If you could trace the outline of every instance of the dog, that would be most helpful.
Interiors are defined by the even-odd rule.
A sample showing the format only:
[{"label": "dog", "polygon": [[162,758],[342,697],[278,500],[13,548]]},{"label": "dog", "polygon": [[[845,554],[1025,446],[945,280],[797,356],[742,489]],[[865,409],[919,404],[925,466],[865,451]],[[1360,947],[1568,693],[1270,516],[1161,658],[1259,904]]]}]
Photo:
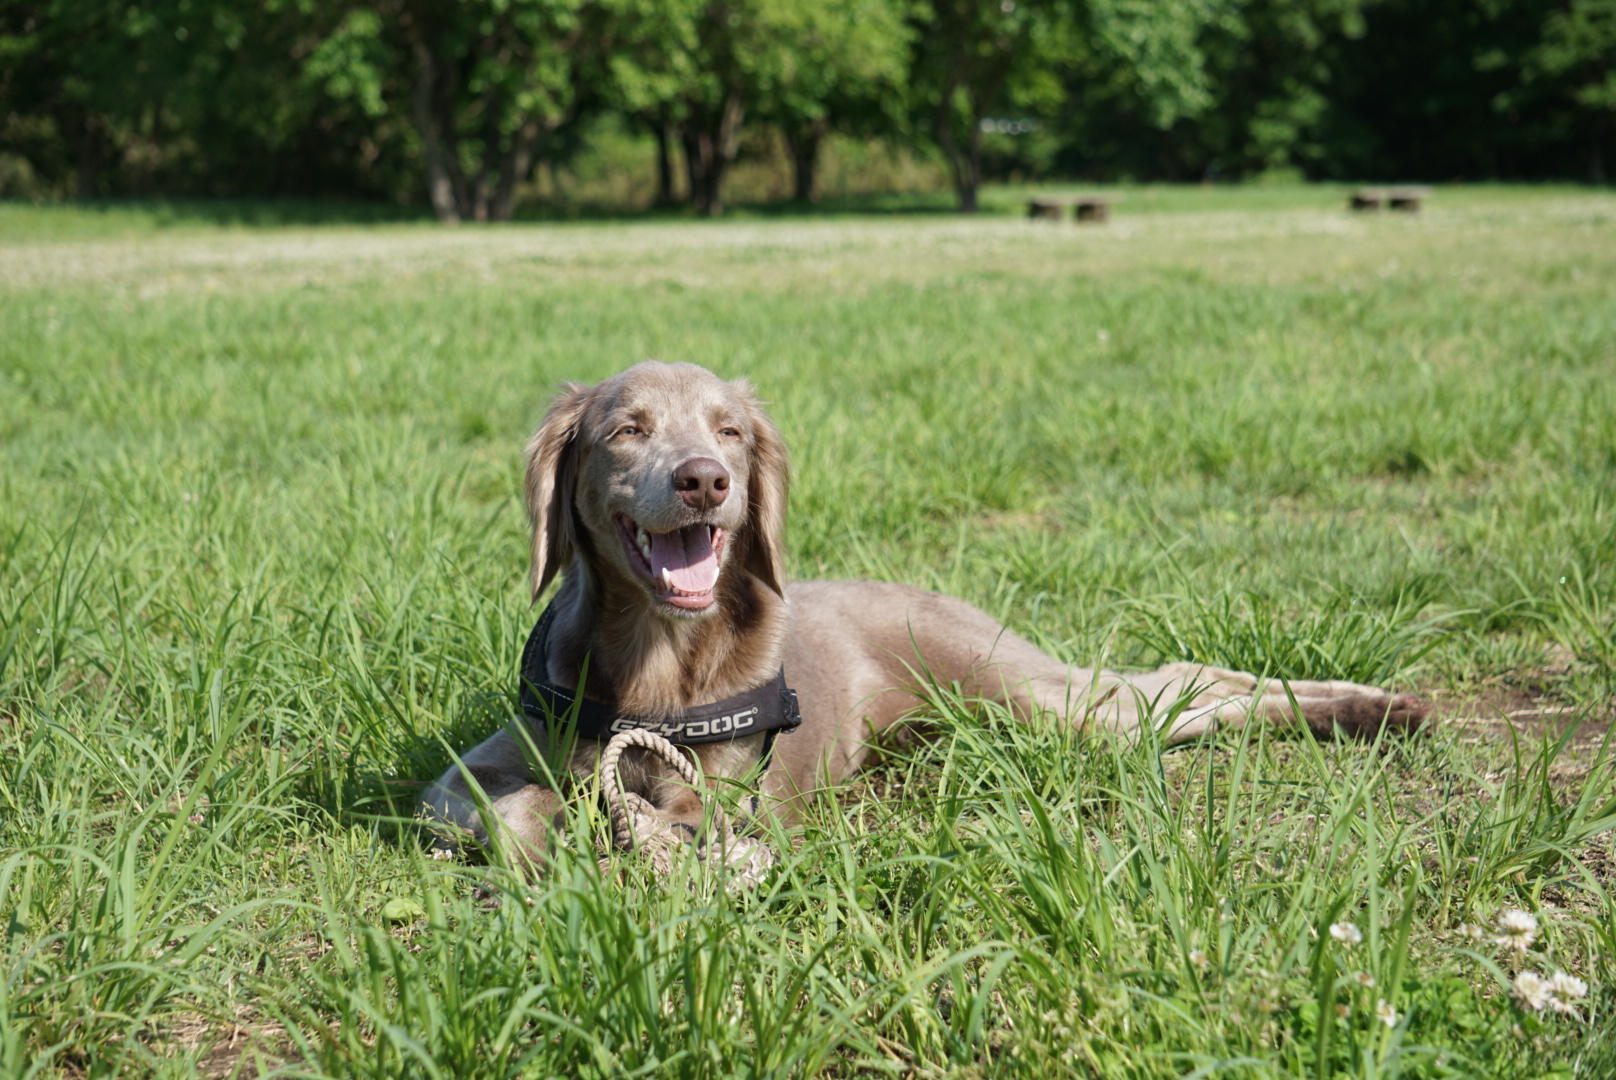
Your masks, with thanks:
[{"label": "dog", "polygon": [[[849,581],[786,582],[784,560],[789,462],[783,441],[746,380],[725,381],[700,366],[646,361],[594,386],[570,384],[556,397],[526,450],[526,504],[531,523],[531,588],[535,602],[559,574],[564,579],[525,649],[522,673],[526,722],[495,733],[452,765],[424,796],[428,815],[478,843],[511,842],[537,866],[562,819],[566,784],[542,783],[532,753],[556,753],[555,716],[573,705],[594,710],[603,726],[575,733],[558,775],[591,776],[609,732],[645,728],[676,736],[700,728],[686,747],[712,782],[742,779],[763,764],[756,807],[790,822],[808,794],[844,781],[866,761],[874,741],[921,705],[924,678],[1006,706],[1018,719],[1048,712],[1073,725],[1130,735],[1153,723],[1173,742],[1253,719],[1289,724],[1299,716],[1316,733],[1374,734],[1384,726],[1417,727],[1428,711],[1419,699],[1341,680],[1268,683],[1251,674],[1194,663],[1173,663],[1142,675],[1083,669],[1056,660],[960,599],[899,584]],[[621,781],[659,827],[695,842],[704,820],[702,795],[643,750],[621,759]],[[800,729],[781,735],[798,717],[785,687],[800,701]]]}]

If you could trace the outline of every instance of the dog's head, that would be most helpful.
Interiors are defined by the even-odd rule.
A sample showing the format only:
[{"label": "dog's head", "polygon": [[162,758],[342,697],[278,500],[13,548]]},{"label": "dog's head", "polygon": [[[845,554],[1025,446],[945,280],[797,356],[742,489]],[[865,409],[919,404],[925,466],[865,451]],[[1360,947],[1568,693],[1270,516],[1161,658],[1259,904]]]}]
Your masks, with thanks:
[{"label": "dog's head", "polygon": [[656,611],[669,616],[698,616],[715,610],[720,584],[727,576],[747,571],[776,593],[782,592],[787,460],[782,442],[746,381],[724,381],[700,366],[647,361],[595,386],[569,385],[556,399],[527,448],[526,499],[532,526],[532,583],[535,600],[560,570],[580,556],[592,572],[642,590]]}]

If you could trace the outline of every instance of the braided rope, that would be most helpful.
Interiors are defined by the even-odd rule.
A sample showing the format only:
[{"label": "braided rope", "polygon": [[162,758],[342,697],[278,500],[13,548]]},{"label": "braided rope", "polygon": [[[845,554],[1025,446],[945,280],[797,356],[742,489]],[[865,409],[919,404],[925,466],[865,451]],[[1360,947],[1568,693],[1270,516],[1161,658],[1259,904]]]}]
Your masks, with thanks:
[{"label": "braided rope", "polygon": [[[665,738],[651,731],[637,729],[619,733],[609,740],[599,762],[602,793],[607,805],[612,828],[614,846],[630,852],[635,848],[634,819],[655,813],[654,807],[640,795],[623,789],[619,769],[620,758],[628,749],[644,749],[661,760],[700,795],[699,778],[693,763]],[[714,800],[710,805],[712,826],[721,836],[728,837],[730,830],[726,815]]]}]

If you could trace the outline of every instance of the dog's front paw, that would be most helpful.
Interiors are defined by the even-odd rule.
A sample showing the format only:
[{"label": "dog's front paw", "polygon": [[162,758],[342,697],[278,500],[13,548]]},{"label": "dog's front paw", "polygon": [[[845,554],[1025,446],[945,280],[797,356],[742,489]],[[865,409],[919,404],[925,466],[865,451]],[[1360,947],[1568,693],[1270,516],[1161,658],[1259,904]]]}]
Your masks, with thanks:
[{"label": "dog's front paw", "polygon": [[730,834],[721,841],[710,842],[701,849],[701,858],[709,860],[717,856],[728,869],[730,877],[727,889],[733,892],[759,887],[777,859],[773,851],[764,843],[754,838]]}]

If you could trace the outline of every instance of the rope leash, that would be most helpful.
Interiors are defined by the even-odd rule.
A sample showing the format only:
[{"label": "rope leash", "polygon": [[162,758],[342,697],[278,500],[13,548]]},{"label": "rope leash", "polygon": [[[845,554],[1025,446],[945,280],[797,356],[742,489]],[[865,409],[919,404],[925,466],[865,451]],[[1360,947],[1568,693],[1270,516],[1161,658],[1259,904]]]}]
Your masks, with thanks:
[{"label": "rope leash", "polygon": [[[602,793],[607,803],[615,847],[630,852],[637,846],[633,822],[637,815],[655,813],[654,807],[643,797],[623,789],[619,772],[619,763],[623,753],[630,749],[643,749],[658,758],[678,775],[683,782],[699,793],[699,778],[690,759],[665,738],[649,730],[638,729],[620,733],[610,739],[600,761]],[[714,828],[722,834],[730,833],[728,819],[721,807],[714,801],[709,807]]]},{"label": "rope leash", "polygon": [[[623,788],[619,768],[621,756],[629,749],[643,749],[664,763],[701,797],[700,780],[692,761],[663,736],[641,728],[617,734],[609,740],[599,762],[601,790],[608,808],[614,847],[627,852],[653,842],[652,864],[660,873],[670,873],[672,866],[670,849],[681,842],[667,825],[660,822],[655,807],[645,798]],[[736,875],[730,888],[756,886],[774,860],[771,850],[757,840],[735,835],[727,816],[715,799],[704,800],[722,859]]]}]

